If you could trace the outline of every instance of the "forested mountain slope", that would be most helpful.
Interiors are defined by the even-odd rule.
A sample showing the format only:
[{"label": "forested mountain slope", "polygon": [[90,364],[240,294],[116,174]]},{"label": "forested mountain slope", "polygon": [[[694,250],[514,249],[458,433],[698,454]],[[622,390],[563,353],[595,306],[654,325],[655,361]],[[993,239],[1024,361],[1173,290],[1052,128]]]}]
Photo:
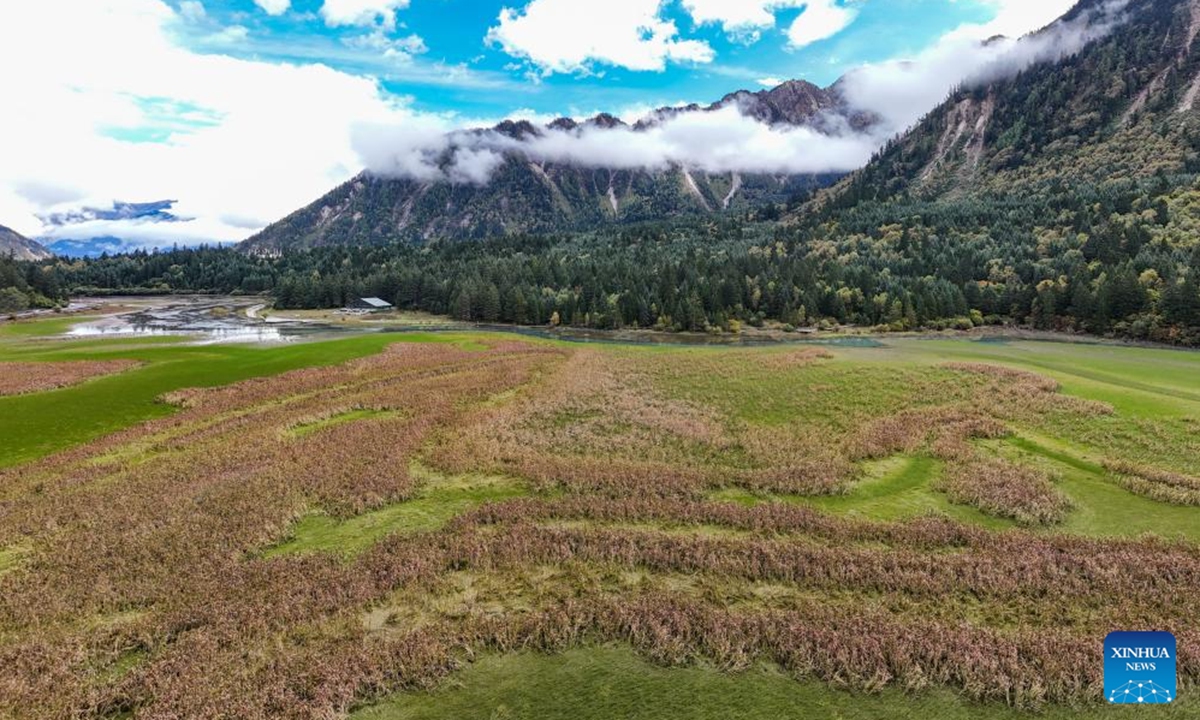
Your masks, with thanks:
[{"label": "forested mountain slope", "polygon": [[[1068,31],[1086,32],[1092,41],[1071,57],[1042,59],[1019,74],[991,73],[992,81],[967,84],[859,171],[777,223],[760,221],[781,211],[671,216],[681,206],[680,177],[657,183],[641,199],[650,223],[598,223],[590,230],[493,237],[479,242],[387,243],[406,190],[394,181],[371,183],[302,211],[262,236],[262,254],[208,250],[123,256],[74,265],[55,263],[53,271],[66,287],[272,292],[281,307],[336,307],[360,295],[379,295],[399,307],[454,315],[460,319],[609,328],[636,326],[678,330],[737,330],[744,325],[819,326],[849,324],[898,330],[1013,324],[1200,346],[1200,163],[1198,157],[1200,0],[1085,1],[1062,21]],[[515,182],[505,190],[437,188],[436,193],[466,193],[454,200],[532,224],[555,196],[544,191],[517,192]],[[552,173],[569,207],[604,213],[610,176],[640,188],[638,175],[561,168]],[[435,204],[412,203],[427,221],[461,222],[469,217],[442,195]],[[701,196],[712,205],[724,188],[709,189],[693,175]],[[794,93],[816,107],[826,100],[798,85]],[[304,253],[273,250],[324,244]],[[1062,23],[1040,38],[1062,36]],[[640,207],[617,196],[620,209]],[[779,107],[754,110],[770,117]]]},{"label": "forested mountain slope", "polygon": [[244,242],[242,248],[251,252],[340,244],[377,244],[396,241],[456,240],[479,239],[507,234],[581,230],[604,225],[750,210],[788,201],[837,177],[712,174],[678,168],[663,171],[617,170],[590,168],[511,157],[483,185],[387,178],[362,173],[314,203],[292,214]]},{"label": "forested mountain slope", "polygon": [[1200,0],[1083,0],[1058,22],[1107,34],[1060,61],[1035,64],[1021,74],[988,83],[970,81],[851,180],[844,200],[886,199],[905,195],[927,199],[983,192],[1029,192],[1061,182],[1094,183],[1198,170],[1197,100],[1200,95]]},{"label": "forested mountain slope", "polygon": [[1078,329],[1160,339],[1200,338],[1200,245],[1200,42],[1200,3],[1196,0],[1084,0],[1059,22],[1100,29],[1103,35],[1072,56],[1031,66],[1018,75],[964,86],[905,135],[888,145],[870,164],[824,194],[791,219],[798,254],[850,258],[879,272],[880,281],[850,303],[885,307],[881,320],[903,324],[909,293],[900,289],[906,277],[938,278],[960,289],[966,306],[1047,328]]},{"label": "forested mountain slope", "polygon": [[[508,234],[591,229],[621,223],[750,211],[804,196],[809,190],[831,183],[837,176],[705,172],[678,166],[658,170],[614,169],[576,163],[539,160],[511,150],[486,183],[389,177],[365,172],[245,241],[242,248],[256,252],[337,244],[376,244],[393,241],[422,241],[436,239],[476,239]],[[744,115],[769,125],[817,126],[831,118],[857,128],[869,126],[873,118],[849,109],[836,89],[823,89],[802,81],[788,81],[768,91],[737,91],[706,107],[695,105],[660,109],[630,128],[637,133],[683,114],[711,112],[734,106]],[[491,131],[518,140],[551,130],[573,132],[582,126],[569,118],[562,118],[541,129],[526,121],[502,123]],[[611,128],[625,123],[603,113],[581,125]]]}]

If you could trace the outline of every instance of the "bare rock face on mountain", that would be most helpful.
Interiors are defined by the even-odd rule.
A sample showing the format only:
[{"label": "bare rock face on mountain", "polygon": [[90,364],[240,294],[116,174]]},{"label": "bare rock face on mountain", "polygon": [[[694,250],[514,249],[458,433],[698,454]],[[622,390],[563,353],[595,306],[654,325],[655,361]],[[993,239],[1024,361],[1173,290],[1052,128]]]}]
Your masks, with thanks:
[{"label": "bare rock face on mountain", "polygon": [[790,80],[770,90],[751,92],[743,90],[727,95],[709,108],[710,110],[735,105],[746,115],[771,125],[779,124],[800,125],[805,124],[822,111],[835,111],[841,107],[841,98],[834,90],[827,90],[802,80]]},{"label": "bare rock face on mountain", "polygon": [[41,260],[51,258],[52,254],[43,246],[4,226],[0,226],[0,255],[11,255],[19,260]]},{"label": "bare rock face on mountain", "polygon": [[[345,244],[372,244],[389,242],[474,239],[507,234],[581,230],[622,223],[744,212],[772,203],[781,203],[836,181],[840,174],[813,175],[714,173],[678,166],[656,169],[609,168],[540,160],[510,149],[485,183],[436,181],[362,173],[310,205],[273,224],[241,245],[247,251],[269,253],[285,248]],[[824,132],[866,126],[871,120],[851,114],[837,90],[820,88],[804,81],[788,81],[770,90],[733,92],[714,104],[662,108],[631,125],[606,112],[581,121],[561,117],[542,129],[527,121],[508,120],[487,131],[518,144],[547,132],[581,132],[597,129],[647,133],[660,124],[687,114],[716,112],[732,107],[747,117],[771,126],[805,126]]]},{"label": "bare rock face on mountain", "polygon": [[920,200],[953,199],[982,194],[1022,197],[1046,187],[1067,188],[1079,183],[1107,183],[1194,172],[1200,163],[1200,0],[1083,0],[1061,19],[1032,37],[1053,50],[1059,37],[1094,37],[1072,54],[1038,63],[990,82],[967,83],[873,161],[826,196],[844,207],[863,200],[882,201],[901,196]]}]

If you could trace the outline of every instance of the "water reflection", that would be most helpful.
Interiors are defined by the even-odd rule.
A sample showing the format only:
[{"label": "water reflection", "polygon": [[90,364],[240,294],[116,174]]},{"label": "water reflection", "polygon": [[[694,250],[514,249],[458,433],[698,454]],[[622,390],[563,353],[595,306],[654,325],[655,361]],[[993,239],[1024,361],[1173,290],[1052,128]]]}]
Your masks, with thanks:
[{"label": "water reflection", "polygon": [[124,324],[103,326],[84,324],[72,328],[65,333],[68,337],[158,337],[199,335],[194,344],[204,344],[230,342],[245,342],[258,343],[289,342],[297,339],[298,335],[290,335],[277,327],[234,326],[199,328],[182,325],[178,327],[165,327],[140,324]]},{"label": "water reflection", "polygon": [[240,298],[200,297],[148,300],[144,298],[130,299],[125,302],[141,309],[130,313],[99,318],[76,325],[65,333],[69,337],[83,338],[116,337],[150,337],[187,336],[195,344],[238,343],[273,343],[288,342],[313,335],[317,328],[304,323],[266,323],[255,317],[250,317],[247,312],[253,305],[252,301]]},{"label": "water reflection", "polygon": [[229,297],[192,297],[188,298],[129,298],[124,302],[139,308],[136,312],[94,319],[75,326],[65,333],[70,337],[146,337],[189,336],[194,344],[235,343],[276,343],[342,337],[353,334],[381,333],[488,331],[570,342],[682,346],[762,346],[792,344],[834,345],[856,347],[885,347],[878,339],[864,336],[819,336],[808,334],[780,334],[708,335],[696,333],[675,334],[637,330],[594,330],[567,328],[521,327],[503,325],[450,323],[443,326],[423,324],[340,325],[278,318],[265,321],[256,314],[261,307],[255,299]]},{"label": "water reflection", "polygon": [[129,335],[149,335],[158,336],[179,335],[186,334],[181,331],[163,328],[141,327],[135,327],[127,325],[121,325],[101,326],[89,324],[81,324],[73,327],[64,333],[67,337],[74,337],[124,336]]}]

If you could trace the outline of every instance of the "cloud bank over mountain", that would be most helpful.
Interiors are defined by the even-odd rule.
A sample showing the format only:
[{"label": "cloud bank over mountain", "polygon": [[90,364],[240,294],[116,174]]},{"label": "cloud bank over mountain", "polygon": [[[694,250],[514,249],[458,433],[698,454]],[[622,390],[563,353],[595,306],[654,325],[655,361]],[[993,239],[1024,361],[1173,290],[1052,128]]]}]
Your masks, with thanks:
[{"label": "cloud bank over mountain", "polygon": [[[848,102],[856,108],[875,113],[886,120],[888,134],[900,132],[910,127],[959,85],[976,86],[1014,75],[1038,63],[1055,62],[1078,52],[1086,45],[1107,35],[1124,19],[1123,10],[1127,0],[1113,0],[1103,5],[1099,12],[1086,12],[1071,20],[1054,22],[1040,32],[1018,38],[985,35],[992,30],[1011,24],[1007,22],[963,28],[942,38],[939,42],[912,58],[864,66],[845,75],[843,91]],[[1075,3],[1070,0],[1064,10]]]},{"label": "cloud bank over mountain", "polygon": [[[887,140],[908,128],[958,86],[983,84],[1016,74],[1037,63],[1054,62],[1071,55],[1111,31],[1120,20],[1124,0],[1112,0],[1098,11],[1055,23],[1039,33],[1021,38],[991,38],[983,41],[967,29],[952,34],[911,59],[862,66],[848,73],[834,88],[846,106],[839,112],[818,112],[808,126],[768,125],[742,113],[735,104],[711,111],[681,112],[640,128],[585,123],[575,128],[543,127],[517,138],[495,130],[443,132],[435,125],[412,122],[397,125],[363,124],[356,127],[352,144],[368,170],[381,176],[414,178],[426,182],[485,183],[509,154],[520,154],[533,161],[619,169],[662,169],[673,165],[712,172],[783,173],[791,174],[847,172],[862,166]],[[857,112],[872,117],[875,122],[857,127],[846,119]]]},{"label": "cloud bank over mountain", "polygon": [[880,142],[872,134],[853,132],[842,118],[830,114],[826,123],[840,128],[827,134],[809,127],[770,126],[743,115],[735,105],[712,111],[686,113],[641,130],[625,125],[609,128],[588,124],[572,129],[543,128],[536,134],[517,139],[494,130],[433,133],[409,126],[363,125],[355,135],[354,144],[368,170],[379,175],[461,183],[484,183],[509,153],[521,153],[533,161],[619,169],[662,169],[675,165],[713,172],[814,173],[845,171],[865,164]]},{"label": "cloud bank over mountain", "polygon": [[[720,92],[805,73],[728,67],[717,56],[723,34],[763,51],[773,40],[783,57],[802,57],[798,46],[819,37],[830,41],[811,52],[823,53],[870,16],[872,5],[858,0],[685,0],[675,5],[633,0],[590,14],[572,0],[528,0],[484,10],[470,51],[489,50],[514,68],[484,70],[464,61],[429,58],[444,51],[425,42],[407,20],[422,7],[407,0],[323,0],[313,12],[286,0],[257,0],[234,13],[211,0],[41,0],[0,4],[0,62],[21,72],[0,73],[0,94],[7,103],[0,122],[0,221],[33,238],[70,239],[118,235],[147,246],[241,239],[366,168],[382,174],[466,183],[484,182],[509,152],[524,152],[531,160],[620,168],[657,168],[678,164],[713,171],[800,173],[852,170],[971,74],[1009,72],[1087,40],[1085,30],[1064,31],[1042,42],[978,42],[991,31],[1027,28],[1031,17],[1054,17],[1071,0],[955,0],[953,5],[994,5],[994,21],[956,30],[908,61],[871,65],[850,73],[839,88],[848,104],[877,118],[867,130],[847,122],[845,113],[823,113],[813,127],[766,126],[729,109],[674,117],[639,133],[623,127],[548,130],[521,140],[496,132],[468,132],[468,128],[491,125],[512,107],[529,107],[541,87],[541,125],[555,92],[545,73],[574,73],[571,83],[605,85],[594,109],[646,108],[660,91],[677,98],[710,99],[693,91],[647,90],[683,66],[708,75]],[[101,217],[63,225],[47,220],[57,213],[173,198],[175,220]],[[344,34],[325,44],[278,43],[295,56],[269,59],[238,49],[266,37],[271,24]],[[504,104],[437,112],[422,101],[422,81],[468,95],[502,95]],[[629,72],[656,73],[651,82],[628,82]],[[418,78],[413,86],[388,81],[388,77]],[[625,73],[609,90],[606,73]],[[552,22],[565,11],[571,18],[565,26]],[[536,90],[513,96],[513,85]],[[355,65],[373,52],[370,65]]]},{"label": "cloud bank over mountain", "polygon": [[[315,64],[278,64],[193,52],[180,46],[175,35],[188,19],[158,0],[40,0],[0,4],[0,62],[21,71],[0,73],[0,94],[6,105],[0,121],[0,221],[31,237],[81,237],[90,233],[125,236],[148,245],[238,240],[358,171],[361,162],[349,143],[351,125],[365,121],[397,123],[415,114],[380,90],[378,82]],[[147,201],[177,197],[175,213],[186,221],[169,223],[94,220],[77,226],[56,226],[43,220],[48,215],[85,207],[108,208],[116,201]]]}]

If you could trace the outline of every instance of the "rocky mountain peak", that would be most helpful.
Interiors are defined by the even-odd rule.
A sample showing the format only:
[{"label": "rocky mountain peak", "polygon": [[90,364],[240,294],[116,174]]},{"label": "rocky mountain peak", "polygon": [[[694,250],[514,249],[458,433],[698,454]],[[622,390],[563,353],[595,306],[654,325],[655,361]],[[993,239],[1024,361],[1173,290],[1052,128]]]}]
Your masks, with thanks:
[{"label": "rocky mountain peak", "polygon": [[40,260],[49,258],[53,256],[45,247],[7,227],[0,225],[0,255],[11,255],[19,260]]}]

